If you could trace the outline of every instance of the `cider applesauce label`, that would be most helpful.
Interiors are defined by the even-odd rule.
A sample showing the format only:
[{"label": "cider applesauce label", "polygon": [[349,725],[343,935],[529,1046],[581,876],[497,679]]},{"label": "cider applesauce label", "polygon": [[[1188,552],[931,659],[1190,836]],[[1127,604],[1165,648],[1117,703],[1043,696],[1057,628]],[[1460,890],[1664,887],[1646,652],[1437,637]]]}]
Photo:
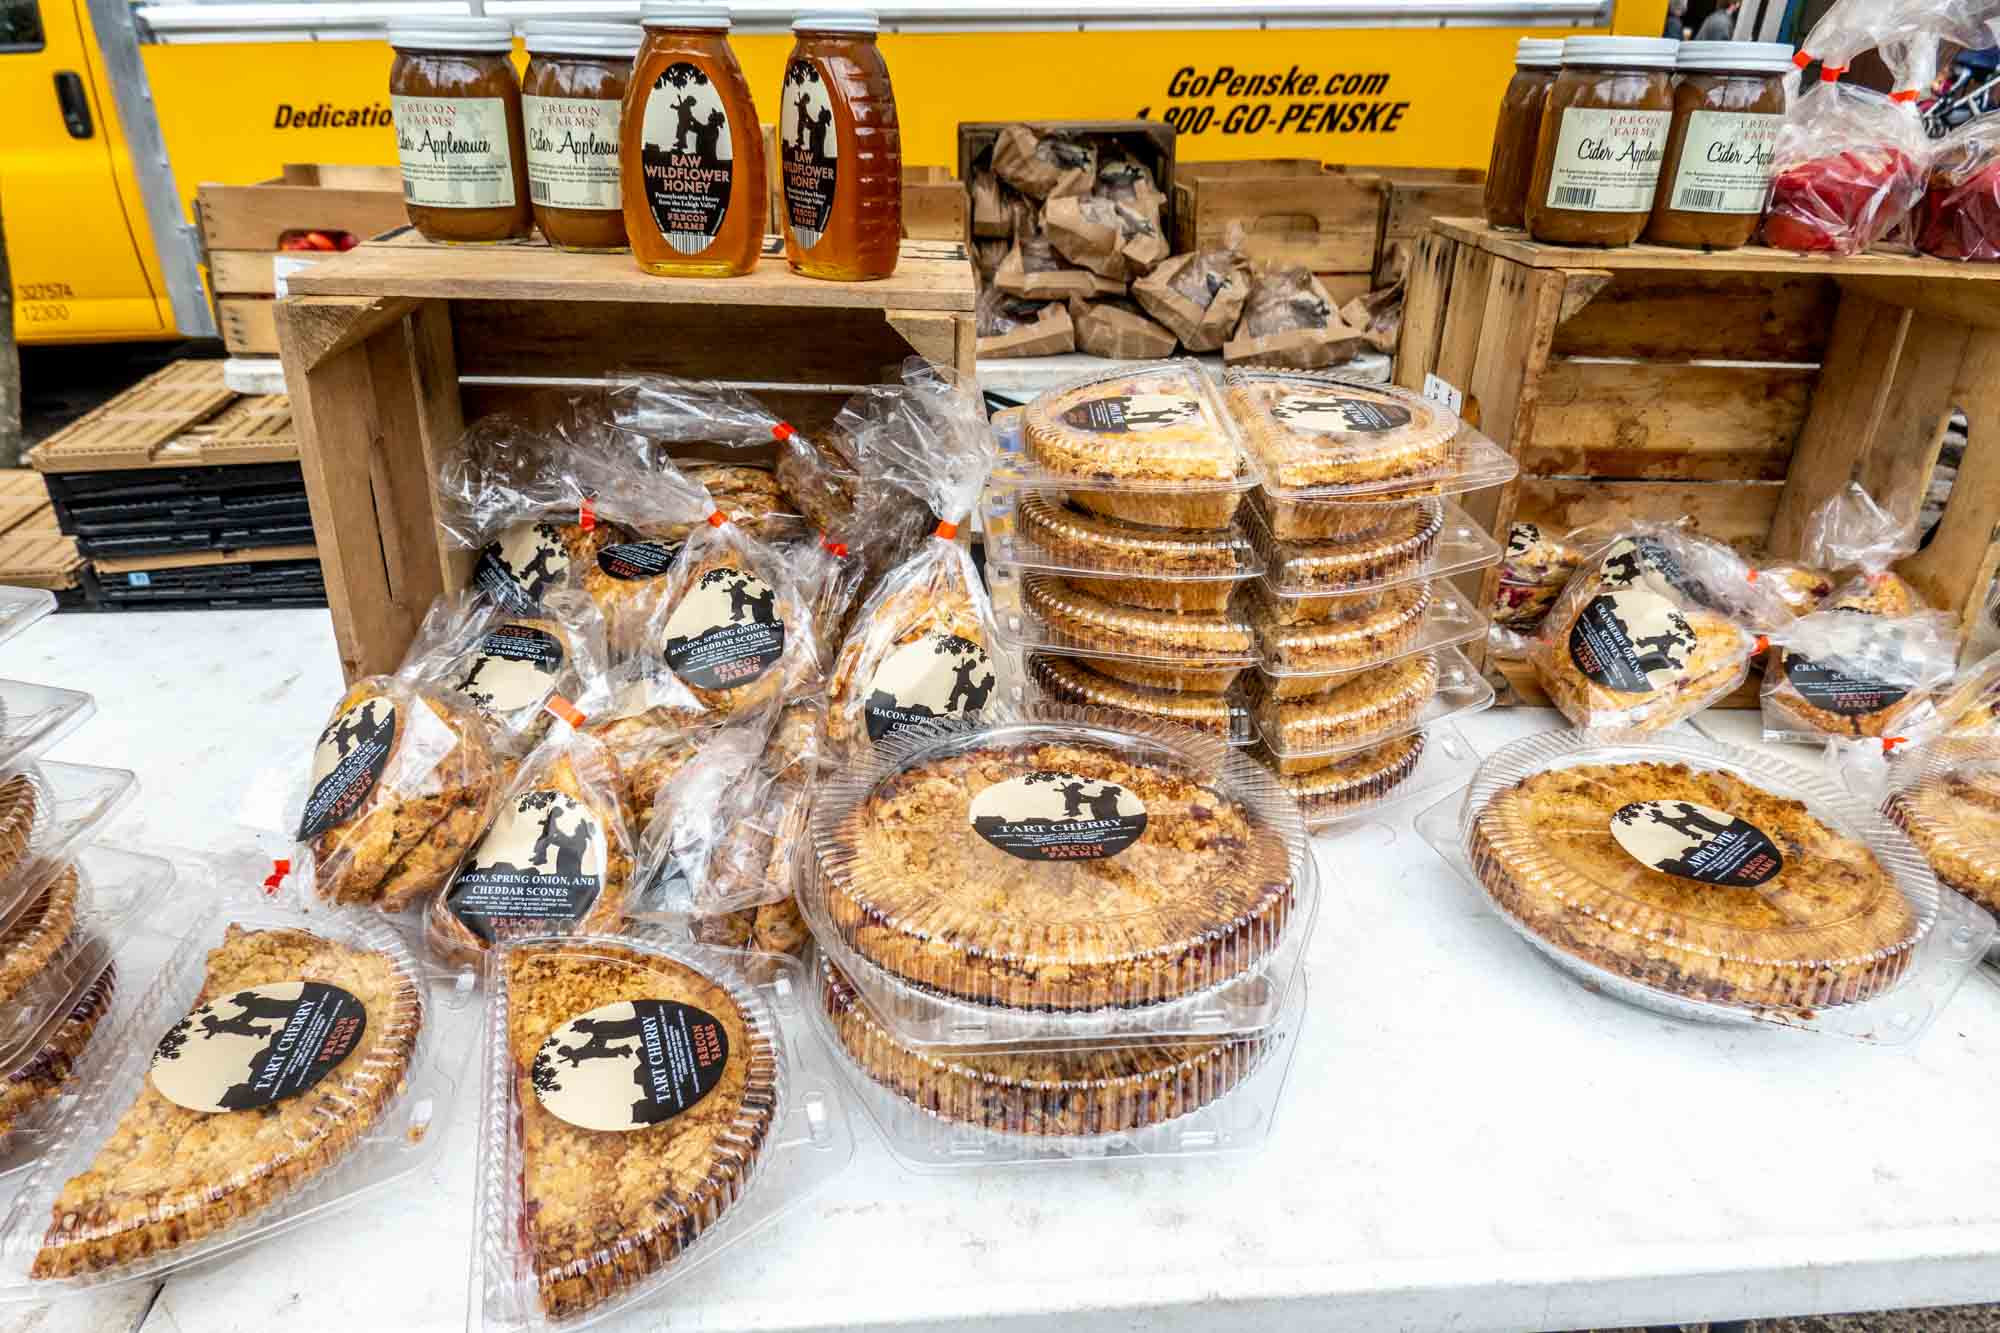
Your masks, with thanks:
[{"label": "cider applesauce label", "polygon": [[685,60],[667,65],[646,95],[641,132],[641,163],[647,205],[664,238],[680,253],[693,255],[707,250],[722,227],[732,193],[735,159],[733,130],[721,97],[705,70]]},{"label": "cider applesauce label", "polygon": [[422,206],[450,208],[511,208],[516,202],[505,99],[499,98],[441,98],[392,95],[392,110],[406,202]]},{"label": "cider applesauce label", "polygon": [[1678,211],[1753,215],[1762,213],[1768,201],[1774,170],[1776,141],[1785,116],[1696,110],[1690,115],[1669,206]]},{"label": "cider applesauce label", "polygon": [[620,102],[613,100],[558,97],[523,96],[523,109],[527,171],[532,202],[549,208],[615,210],[621,207],[620,163]]},{"label": "cider applesauce label", "polygon": [[1651,210],[1672,117],[1671,111],[1591,109],[1573,107],[1565,109],[1557,138],[1546,206],[1567,211],[1641,213]]}]

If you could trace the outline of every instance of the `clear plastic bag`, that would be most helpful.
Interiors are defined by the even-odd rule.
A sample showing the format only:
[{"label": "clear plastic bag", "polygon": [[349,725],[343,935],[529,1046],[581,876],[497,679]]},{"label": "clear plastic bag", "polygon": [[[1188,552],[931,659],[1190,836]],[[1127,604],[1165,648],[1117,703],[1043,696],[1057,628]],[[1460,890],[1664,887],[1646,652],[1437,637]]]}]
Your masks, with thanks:
[{"label": "clear plastic bag", "polygon": [[558,694],[589,715],[611,704],[604,623],[593,600],[581,591],[558,591],[545,595],[537,612],[523,613],[498,606],[477,591],[467,590],[436,599],[397,672],[477,711],[492,726],[497,747],[507,753],[522,754],[548,732],[553,716],[544,706]]},{"label": "clear plastic bag", "polygon": [[1939,258],[1993,262],[2000,259],[2000,121],[1989,118],[1975,119],[1953,131],[1937,147],[1917,217],[1915,244],[1919,251]]},{"label": "clear plastic bag", "polygon": [[442,886],[489,821],[501,776],[486,724],[474,710],[417,681],[382,676],[361,678],[347,689],[316,742],[297,832],[298,860],[315,894],[329,902],[401,911]]},{"label": "clear plastic bag", "polygon": [[871,396],[865,405],[868,418],[853,428],[869,471],[923,500],[942,519],[932,538],[881,579],[860,606],[833,667],[829,685],[827,732],[832,753],[844,756],[928,718],[973,716],[1011,688],[1010,661],[999,652],[992,603],[957,530],[969,517],[994,463],[994,449],[980,394],[950,371],[914,357],[904,363],[902,391]]},{"label": "clear plastic bag", "polygon": [[602,714],[588,717],[584,729],[608,748],[617,765],[635,835],[643,835],[651,822],[659,794],[698,753],[703,730],[716,722],[684,683],[662,663],[634,659],[613,670],[610,708]]},{"label": "clear plastic bag", "polygon": [[1955,737],[2000,736],[2000,650],[1973,662],[1961,671],[1947,691],[1942,691],[1937,708],[1940,730]]},{"label": "clear plastic bag", "polygon": [[[610,933],[622,927],[634,874],[636,847],[617,761],[600,741],[565,720],[523,762],[486,828],[456,871],[445,891],[432,899],[426,914],[426,941],[436,957],[454,963],[473,961],[497,940],[513,934]],[[551,709],[583,720],[559,699]]]},{"label": "clear plastic bag", "polygon": [[1968,898],[1988,912],[2000,914],[2000,736],[1957,736],[1937,741],[1900,765],[1882,808],[1885,815],[1907,832],[1943,885]]},{"label": "clear plastic bag", "polygon": [[1528,656],[1545,691],[1573,725],[1656,731],[1693,715],[1744,683],[1753,658],[1765,648],[1765,634],[1790,620],[1790,614],[1769,590],[1750,578],[1750,568],[1727,547],[1660,524],[1634,523],[1579,568],[1547,615]]}]

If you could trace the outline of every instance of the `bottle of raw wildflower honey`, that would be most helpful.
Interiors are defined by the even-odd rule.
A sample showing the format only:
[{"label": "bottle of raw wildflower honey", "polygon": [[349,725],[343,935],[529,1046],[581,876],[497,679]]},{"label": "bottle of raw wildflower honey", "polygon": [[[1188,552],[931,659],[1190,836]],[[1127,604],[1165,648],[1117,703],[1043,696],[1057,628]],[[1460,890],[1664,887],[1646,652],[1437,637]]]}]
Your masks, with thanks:
[{"label": "bottle of raw wildflower honey", "polygon": [[780,148],[783,200],[781,214],[788,261],[794,269],[810,277],[850,281],[886,277],[896,269],[901,239],[901,154],[897,112],[887,67],[877,46],[878,18],[867,10],[805,11],[794,21],[795,45],[786,66],[780,122]]},{"label": "bottle of raw wildflower honey", "polygon": [[645,31],[622,106],[622,195],[627,233],[635,261],[650,273],[685,276],[733,276],[749,272],[757,262],[769,213],[762,131],[748,85],[728,44],[729,12],[725,6],[644,2],[639,17]]}]

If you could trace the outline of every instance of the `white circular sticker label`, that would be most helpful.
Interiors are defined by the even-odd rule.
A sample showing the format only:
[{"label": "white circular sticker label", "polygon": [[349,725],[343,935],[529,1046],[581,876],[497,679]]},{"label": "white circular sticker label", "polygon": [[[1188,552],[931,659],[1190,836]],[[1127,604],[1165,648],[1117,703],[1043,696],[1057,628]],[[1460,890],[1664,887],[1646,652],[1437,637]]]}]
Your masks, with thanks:
[{"label": "white circular sticker label", "polygon": [[398,712],[389,699],[377,697],[366,699],[345,710],[324,729],[316,744],[310,778],[311,783],[297,838],[309,840],[352,817],[373,792],[393,750]]},{"label": "white circular sticker label", "polygon": [[537,1099],[553,1116],[582,1129],[615,1133],[647,1128],[677,1117],[708,1095],[720,1081],[729,1057],[728,1035],[719,1020],[698,1008],[672,1001],[645,999],[606,1005],[564,1022],[542,1043],[532,1063],[529,1077]]},{"label": "white circular sticker label", "polygon": [[776,612],[775,589],[752,572],[720,565],[705,572],[668,618],[664,651],[668,664],[677,675],[699,688],[727,690],[750,683],[770,669],[783,656],[786,628]]},{"label": "white circular sticker label", "polygon": [[1408,426],[1413,418],[1411,411],[1402,404],[1368,398],[1329,394],[1293,393],[1281,396],[1270,405],[1269,412],[1274,420],[1303,432],[1354,434],[1382,433]]},{"label": "white circular sticker label", "polygon": [[539,605],[546,593],[564,584],[571,564],[559,524],[542,521],[513,525],[485,548],[474,571],[473,582],[502,605],[522,611]]},{"label": "white circular sticker label", "polygon": [[959,635],[931,633],[890,653],[877,668],[862,708],[870,738],[877,741],[929,719],[975,715],[987,706],[997,679],[991,658],[981,644]]},{"label": "white circular sticker label", "polygon": [[354,1049],[366,1028],[366,1011],[359,1000],[344,989],[321,982],[292,981],[247,988],[195,1009],[159,1038],[148,1074],[155,1088],[171,1103],[206,1114],[259,1109],[309,1090]]},{"label": "white circular sticker label", "polygon": [[1143,802],[1119,784],[1060,771],[1041,770],[995,784],[980,792],[970,803],[969,816],[973,829],[991,845],[1019,859],[1036,861],[1093,860],[1115,856],[1137,841],[1146,828],[1147,816]]},{"label": "white circular sticker label", "polygon": [[1643,865],[1660,872],[1713,885],[1756,887],[1775,877],[1783,867],[1783,856],[1774,841],[1756,825],[1705,805],[1676,800],[1630,802],[1612,814],[1609,832],[1624,850]]},{"label": "white circular sticker label", "polygon": [[540,707],[552,693],[566,656],[562,643],[554,634],[531,625],[505,624],[489,632],[458,663],[450,680],[451,688],[484,713],[495,714]]},{"label": "white circular sticker label", "polygon": [[1200,400],[1188,394],[1139,393],[1090,399],[1069,408],[1061,416],[1065,423],[1082,430],[1103,433],[1138,433],[1167,429],[1191,424],[1199,420],[1201,413]]},{"label": "white circular sticker label", "polygon": [[447,908],[474,934],[490,943],[502,927],[544,925],[549,922],[575,923],[587,912],[602,890],[605,840],[600,823],[582,803],[559,789],[537,788],[509,798],[452,883],[446,898]]}]

